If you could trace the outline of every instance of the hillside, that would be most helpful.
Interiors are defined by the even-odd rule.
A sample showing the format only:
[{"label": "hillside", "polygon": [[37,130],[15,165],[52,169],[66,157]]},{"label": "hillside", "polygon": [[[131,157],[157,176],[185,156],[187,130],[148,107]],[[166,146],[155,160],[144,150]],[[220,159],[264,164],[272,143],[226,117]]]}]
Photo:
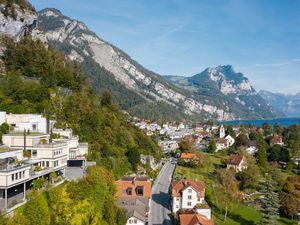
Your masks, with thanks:
[{"label": "hillside", "polygon": [[273,93],[268,91],[262,90],[259,93],[270,106],[275,110],[282,113],[281,114],[281,115],[285,115],[288,117],[299,117],[300,113],[300,93],[294,94],[289,94]]},{"label": "hillside", "polygon": [[221,106],[224,109],[229,111],[234,115],[238,115],[237,119],[249,118],[247,119],[264,118],[273,118],[274,114],[271,109],[251,85],[249,80],[241,73],[236,73],[231,65],[226,65],[224,66],[219,66],[215,68],[208,68],[202,72],[191,77],[169,76],[165,76],[165,79],[169,80],[179,87],[181,87],[192,93],[195,99],[199,101],[204,101],[208,104],[214,103]]},{"label": "hillside", "polygon": [[153,119],[197,119],[214,118],[219,119],[256,118],[261,118],[272,117],[271,112],[266,109],[253,113],[254,109],[247,107],[243,107],[240,111],[231,108],[230,104],[223,105],[223,98],[218,101],[211,101],[214,97],[213,93],[199,93],[196,95],[178,85],[177,86],[153,72],[146,69],[121,50],[98,37],[94,32],[90,31],[84,23],[69,18],[65,16],[59,11],[55,9],[46,9],[39,12],[38,22],[39,26],[45,33],[46,38],[49,44],[59,50],[64,52],[70,60],[75,60],[81,64],[84,70],[91,79],[94,90],[99,93],[106,89],[110,90],[116,100],[122,108],[137,116]]}]

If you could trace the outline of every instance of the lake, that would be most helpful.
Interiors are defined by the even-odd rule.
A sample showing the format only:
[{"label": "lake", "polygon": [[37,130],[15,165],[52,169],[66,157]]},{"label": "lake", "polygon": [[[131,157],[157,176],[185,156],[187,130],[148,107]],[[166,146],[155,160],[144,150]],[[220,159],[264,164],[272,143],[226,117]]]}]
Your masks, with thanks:
[{"label": "lake", "polygon": [[244,124],[246,125],[251,124],[257,127],[261,127],[264,123],[266,123],[274,125],[277,123],[284,127],[287,127],[293,125],[300,125],[300,118],[277,118],[279,119],[263,120],[243,120],[225,121],[222,123],[227,124],[235,125]]}]

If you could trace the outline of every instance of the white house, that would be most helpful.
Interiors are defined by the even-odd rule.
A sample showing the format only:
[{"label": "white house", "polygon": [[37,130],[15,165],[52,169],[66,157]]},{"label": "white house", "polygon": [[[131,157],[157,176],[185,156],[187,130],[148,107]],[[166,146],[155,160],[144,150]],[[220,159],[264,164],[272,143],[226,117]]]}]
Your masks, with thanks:
[{"label": "white house", "polygon": [[258,150],[257,146],[257,142],[254,140],[250,140],[249,143],[248,147],[246,148],[248,149],[246,149],[249,154],[254,155],[257,151]]},{"label": "white house", "polygon": [[236,173],[237,172],[240,172],[247,169],[247,164],[244,156],[238,155],[231,155],[228,160],[227,163],[227,169],[234,169]]},{"label": "white house", "polygon": [[224,138],[226,139],[227,148],[228,148],[234,145],[235,141],[235,140],[232,136],[228,135]]},{"label": "white house", "polygon": [[227,140],[224,138],[218,138],[216,141],[216,150],[217,152],[222,150],[227,149]]},{"label": "white house", "polygon": [[45,134],[47,133],[47,124],[46,117],[45,119],[42,115],[34,114],[8,114],[5,112],[0,112],[0,124],[4,123],[8,123],[16,132],[23,132],[24,130],[28,130],[31,132],[37,132]]},{"label": "white house", "polygon": [[177,180],[172,183],[172,212],[176,213],[179,209],[192,209],[205,202],[204,197],[205,199],[205,186],[204,182],[199,182],[194,180],[180,179],[182,180]]}]

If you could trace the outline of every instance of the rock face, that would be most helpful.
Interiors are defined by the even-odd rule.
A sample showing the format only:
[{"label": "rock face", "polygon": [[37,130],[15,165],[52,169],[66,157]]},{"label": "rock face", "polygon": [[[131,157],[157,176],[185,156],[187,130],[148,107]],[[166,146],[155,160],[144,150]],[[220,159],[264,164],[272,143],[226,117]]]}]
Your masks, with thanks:
[{"label": "rock face", "polygon": [[45,39],[42,32],[41,31],[37,29],[36,23],[38,15],[37,14],[33,9],[27,8],[25,9],[16,4],[14,4],[12,8],[8,9],[7,5],[1,4],[0,5],[0,34],[10,36],[18,40],[19,38],[29,34],[35,39],[40,39],[45,42]]},{"label": "rock face", "polygon": [[299,117],[300,113],[300,93],[294,94],[296,95],[289,94],[273,93],[268,91],[262,90],[259,93],[278,115],[277,117],[284,117],[284,115],[287,117]]},{"label": "rock face", "polygon": [[262,118],[271,118],[275,116],[272,110],[250,84],[249,80],[241,73],[236,73],[231,65],[227,65],[225,66],[219,66],[215,68],[208,68],[200,73],[190,77],[166,76],[164,77],[176,85],[192,92],[195,99],[199,101],[205,101],[209,103],[213,102],[218,105],[222,105],[223,109],[227,109],[239,119],[249,118],[247,119]]},{"label": "rock face", "polygon": [[210,68],[202,73],[189,78],[174,78],[165,79],[161,76],[146,69],[121,50],[98,37],[94,32],[90,31],[84,23],[68,18],[55,9],[45,9],[37,14],[34,10],[23,9],[16,5],[14,17],[3,14],[3,4],[0,16],[1,27],[0,32],[12,36],[17,39],[27,34],[31,34],[33,38],[40,39],[49,45],[64,53],[71,60],[80,63],[84,71],[88,75],[95,90],[99,94],[105,90],[110,90],[121,108],[139,117],[151,119],[165,119],[169,120],[178,119],[203,119],[212,118],[225,120],[247,118],[268,118],[273,116],[269,109],[251,86],[248,80],[241,74],[234,73],[231,67]]},{"label": "rock face", "polygon": [[[92,78],[92,82],[96,90],[104,89],[98,81],[102,75],[100,71],[90,71],[86,65],[91,63],[95,65],[109,73],[111,77],[106,79],[113,79],[112,83],[118,83],[132,95],[137,99],[137,104],[129,103],[130,107],[126,106],[124,108],[130,111],[131,107],[135,109],[138,107],[144,108],[145,104],[158,102],[164,105],[164,109],[168,108],[167,111],[176,111],[184,117],[193,116],[205,115],[209,117],[229,119],[233,119],[237,116],[232,114],[228,108],[224,109],[213,103],[209,104],[204,101],[196,101],[191,94],[185,90],[178,88],[158,75],[146,69],[133,60],[125,53],[114,46],[104,41],[91,31],[81,22],[69,18],[63,15],[57,9],[45,9],[40,12],[38,20],[39,26],[45,33],[48,43],[65,52],[65,54],[72,60],[76,60],[82,64],[87,74]],[[110,89],[114,94],[115,90],[114,87],[111,87]],[[122,99],[117,99],[120,103],[122,106]],[[165,110],[160,112],[161,114],[165,113]]]}]

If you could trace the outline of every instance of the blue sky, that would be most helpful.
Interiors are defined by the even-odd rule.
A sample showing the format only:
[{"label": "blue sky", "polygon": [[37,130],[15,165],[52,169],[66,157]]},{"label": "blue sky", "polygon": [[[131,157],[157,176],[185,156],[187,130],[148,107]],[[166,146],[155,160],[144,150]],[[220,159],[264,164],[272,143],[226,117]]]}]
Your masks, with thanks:
[{"label": "blue sky", "polygon": [[56,8],[69,17],[82,21],[92,30],[105,40],[115,45],[126,52],[133,58],[146,67],[160,74],[191,75],[198,73],[206,68],[226,64],[232,64],[236,70],[245,74],[257,90],[264,89],[277,92],[291,93],[300,92],[300,0],[176,0],[50,0],[32,0],[30,1],[38,10],[48,7]]}]

